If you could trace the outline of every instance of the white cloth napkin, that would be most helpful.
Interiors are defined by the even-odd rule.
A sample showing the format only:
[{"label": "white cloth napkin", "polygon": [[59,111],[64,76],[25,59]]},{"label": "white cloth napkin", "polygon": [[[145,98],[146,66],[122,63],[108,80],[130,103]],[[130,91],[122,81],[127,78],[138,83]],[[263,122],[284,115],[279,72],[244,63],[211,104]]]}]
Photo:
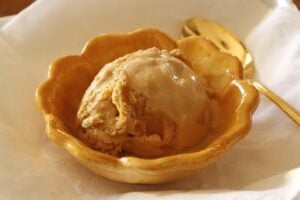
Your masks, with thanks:
[{"label": "white cloth napkin", "polygon": [[253,127],[249,135],[238,144],[216,163],[191,177],[177,182],[155,186],[122,184],[111,181],[98,176],[82,166],[65,151],[49,141],[45,134],[43,120],[34,100],[34,89],[46,76],[49,63],[57,56],[78,53],[87,39],[100,33],[127,31],[142,27],[157,27],[174,37],[178,37],[182,23],[190,17],[197,16],[219,21],[230,28],[241,37],[253,54],[255,60],[257,73],[255,78],[260,80],[300,110],[300,14],[286,0],[284,6],[273,6],[275,1],[218,0],[163,0],[153,0],[149,1],[129,0],[125,1],[117,0],[105,1],[89,0],[85,1],[51,0],[40,0],[14,18],[1,29],[0,36],[0,155],[0,195],[2,199],[156,199],[300,199],[300,129],[275,106],[262,96],[261,102],[253,118]]}]

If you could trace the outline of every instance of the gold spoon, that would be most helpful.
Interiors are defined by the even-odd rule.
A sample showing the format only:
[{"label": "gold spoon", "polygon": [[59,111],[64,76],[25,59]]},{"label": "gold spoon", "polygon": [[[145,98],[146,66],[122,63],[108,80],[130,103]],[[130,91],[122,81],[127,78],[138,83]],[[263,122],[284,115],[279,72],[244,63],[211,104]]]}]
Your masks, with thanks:
[{"label": "gold spoon", "polygon": [[274,103],[289,117],[300,127],[300,112],[295,109],[284,100],[262,84],[256,81],[252,80],[253,73],[254,69],[254,65],[253,58],[251,54],[234,34],[226,28],[215,22],[203,19],[192,18],[185,23],[182,30],[183,37],[193,36],[198,35],[205,37],[219,47],[220,50],[231,54],[235,56],[242,62],[244,70],[244,79],[248,81],[252,85],[260,92],[266,96],[270,100]]}]

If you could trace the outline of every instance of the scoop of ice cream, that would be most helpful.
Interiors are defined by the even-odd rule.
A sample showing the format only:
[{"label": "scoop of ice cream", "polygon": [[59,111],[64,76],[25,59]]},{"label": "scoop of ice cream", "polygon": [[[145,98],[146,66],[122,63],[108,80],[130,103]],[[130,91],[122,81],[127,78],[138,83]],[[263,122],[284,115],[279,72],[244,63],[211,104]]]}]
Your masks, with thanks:
[{"label": "scoop of ice cream", "polygon": [[105,65],[96,76],[84,95],[77,116],[81,131],[79,136],[83,141],[93,148],[109,154],[117,156],[122,152],[132,155],[144,157],[153,157],[172,154],[180,152],[200,143],[207,133],[207,129],[209,117],[208,100],[201,79],[181,60],[171,55],[168,51],[151,48],[150,49],[142,50],[126,55],[112,62]]}]

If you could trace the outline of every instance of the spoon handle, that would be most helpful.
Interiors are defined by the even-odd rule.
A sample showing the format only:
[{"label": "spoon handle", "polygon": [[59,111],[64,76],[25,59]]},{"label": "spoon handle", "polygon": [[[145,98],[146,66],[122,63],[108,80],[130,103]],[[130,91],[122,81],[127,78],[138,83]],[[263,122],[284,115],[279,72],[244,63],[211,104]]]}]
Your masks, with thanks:
[{"label": "spoon handle", "polygon": [[299,126],[300,126],[300,112],[295,109],[284,100],[269,89],[267,87],[260,83],[252,80],[249,80],[249,83],[255,87],[258,91],[264,95],[271,101],[275,104],[291,119]]},{"label": "spoon handle", "polygon": [[[185,37],[200,35],[204,36],[215,44],[220,50],[231,54],[237,57],[242,62],[243,66],[243,71],[244,79],[248,80],[250,84],[254,86],[258,91],[264,95],[275,104],[291,119],[300,127],[300,112],[298,111],[264,85],[251,79],[253,75],[254,68],[254,64],[252,56],[250,52],[246,48],[233,33],[226,28],[219,24],[212,21],[207,20],[203,19],[192,18],[185,23],[182,30],[182,36]],[[227,48],[229,43],[231,48]]]}]

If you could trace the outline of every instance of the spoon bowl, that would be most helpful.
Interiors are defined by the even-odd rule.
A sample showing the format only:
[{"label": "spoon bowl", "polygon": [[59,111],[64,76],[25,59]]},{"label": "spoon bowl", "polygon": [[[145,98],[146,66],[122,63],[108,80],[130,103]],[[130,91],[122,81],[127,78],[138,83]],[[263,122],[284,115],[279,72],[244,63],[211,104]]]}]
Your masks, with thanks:
[{"label": "spoon bowl", "polygon": [[215,22],[204,19],[192,18],[185,23],[182,29],[182,37],[196,36],[194,35],[202,36],[214,43],[221,51],[228,53],[238,58],[241,62],[243,66],[243,78],[256,88],[260,93],[264,95],[275,104],[291,119],[300,127],[300,112],[295,109],[284,100],[262,84],[256,81],[252,80],[254,69],[254,61],[252,55],[246,48],[237,36],[229,30],[221,25]]}]

